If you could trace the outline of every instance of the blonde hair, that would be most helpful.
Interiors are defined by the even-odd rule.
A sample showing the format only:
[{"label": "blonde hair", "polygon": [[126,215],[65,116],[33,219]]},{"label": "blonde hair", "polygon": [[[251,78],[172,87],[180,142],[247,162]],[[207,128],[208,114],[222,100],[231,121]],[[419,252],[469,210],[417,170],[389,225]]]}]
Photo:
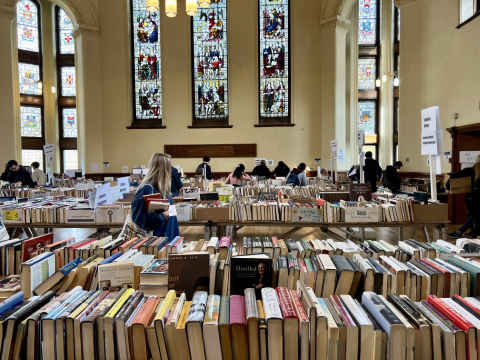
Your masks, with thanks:
[{"label": "blonde hair", "polygon": [[475,181],[480,178],[480,155],[478,156],[477,157],[476,162],[473,166],[474,171],[475,175]]},{"label": "blonde hair", "polygon": [[151,158],[149,162],[148,168],[148,172],[140,184],[139,189],[143,186],[149,184],[153,186],[157,186],[158,190],[164,199],[167,195],[171,195],[171,156],[167,154],[159,153],[155,153]]}]

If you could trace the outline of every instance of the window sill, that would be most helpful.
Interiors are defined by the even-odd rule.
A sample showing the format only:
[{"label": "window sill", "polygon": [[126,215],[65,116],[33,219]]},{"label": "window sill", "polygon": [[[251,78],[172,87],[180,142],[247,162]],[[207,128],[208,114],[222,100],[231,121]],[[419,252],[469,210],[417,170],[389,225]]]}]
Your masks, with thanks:
[{"label": "window sill", "polygon": [[256,127],[286,127],[284,126],[291,127],[295,125],[295,124],[291,122],[291,120],[290,116],[286,116],[288,117],[262,117],[259,119],[259,123],[254,125]]},{"label": "window sill", "polygon": [[128,129],[164,129],[167,127],[163,125],[163,123],[162,119],[154,119],[150,120],[134,120],[131,125],[126,127]]},{"label": "window sill", "polygon": [[267,124],[255,124],[254,127],[292,127],[296,125],[291,123],[289,124],[271,124],[265,123]]},{"label": "window sill", "polygon": [[186,127],[189,129],[204,129],[221,128],[233,128],[233,125],[224,125],[206,126],[192,126],[194,125]]},{"label": "window sill", "polygon": [[466,20],[458,25],[456,28],[457,29],[459,29],[466,25],[475,19],[475,18],[480,17],[480,11],[477,11],[476,13]]},{"label": "window sill", "polygon": [[229,124],[229,120],[228,117],[226,118],[220,118],[200,119],[194,118],[191,125],[190,125],[186,128],[193,129],[217,128],[231,128],[234,126]]}]

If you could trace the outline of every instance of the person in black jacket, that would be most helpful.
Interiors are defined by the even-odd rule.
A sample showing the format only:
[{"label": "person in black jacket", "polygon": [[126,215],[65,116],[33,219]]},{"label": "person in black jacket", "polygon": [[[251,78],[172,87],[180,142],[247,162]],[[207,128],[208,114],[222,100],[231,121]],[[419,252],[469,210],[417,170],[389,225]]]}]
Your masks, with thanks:
[{"label": "person in black jacket", "polygon": [[283,161],[279,161],[278,164],[274,170],[271,174],[272,175],[278,177],[285,177],[289,174],[290,170],[290,169]]},{"label": "person in black jacket", "polygon": [[394,192],[394,193],[400,190],[401,180],[400,175],[399,177],[398,171],[403,165],[404,164],[400,161],[396,161],[391,167],[391,165],[387,166],[384,177],[383,182],[383,186],[387,187],[388,188]]},{"label": "person in black jacket", "polygon": [[368,150],[365,154],[366,159],[365,160],[365,166],[363,167],[365,178],[365,183],[371,183],[372,193],[376,192],[377,188],[376,183],[381,178],[382,174],[382,170],[377,161],[372,158],[372,152]]},{"label": "person in black jacket", "polygon": [[12,183],[20,183],[21,185],[25,185],[31,188],[35,188],[35,184],[32,179],[31,175],[23,166],[19,165],[18,165],[17,161],[13,160],[10,160],[7,165],[7,168],[11,171],[15,173],[15,175],[11,177],[9,181]]},{"label": "person in black jacket", "polygon": [[171,171],[171,193],[173,197],[178,196],[179,192],[179,191],[183,186],[178,171],[175,167],[172,166]]},{"label": "person in black jacket", "polygon": [[197,167],[196,172],[197,175],[202,175],[203,173],[204,170],[205,172],[205,178],[209,180],[212,180],[212,177],[211,168],[209,164],[209,163],[211,159],[207,156],[206,156],[204,157],[203,158],[203,162]]},{"label": "person in black jacket", "polygon": [[5,169],[3,173],[1,174],[1,178],[0,178],[2,181],[13,182],[15,175],[15,173],[11,171],[10,170],[8,164],[7,164]]},{"label": "person in black jacket", "polygon": [[256,166],[253,170],[251,175],[266,177],[266,179],[270,179],[271,177],[271,173],[269,169],[266,165],[266,164],[265,160],[262,160],[260,165]]}]

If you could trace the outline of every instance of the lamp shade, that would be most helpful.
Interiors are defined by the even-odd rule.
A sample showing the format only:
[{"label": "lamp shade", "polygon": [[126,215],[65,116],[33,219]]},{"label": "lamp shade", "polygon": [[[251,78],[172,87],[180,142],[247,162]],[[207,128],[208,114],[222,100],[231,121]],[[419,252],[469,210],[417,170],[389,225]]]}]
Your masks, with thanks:
[{"label": "lamp shade", "polygon": [[211,2],[211,0],[199,0],[199,4],[202,8],[206,8],[209,7],[209,6]]},{"label": "lamp shade", "polygon": [[196,15],[197,11],[197,0],[186,0],[186,12],[189,16],[193,16]]},{"label": "lamp shade", "polygon": [[153,12],[158,11],[158,0],[146,0],[146,7],[148,11]]},{"label": "lamp shade", "polygon": [[165,0],[165,12],[166,16],[171,17],[175,17],[177,14],[177,0]]}]

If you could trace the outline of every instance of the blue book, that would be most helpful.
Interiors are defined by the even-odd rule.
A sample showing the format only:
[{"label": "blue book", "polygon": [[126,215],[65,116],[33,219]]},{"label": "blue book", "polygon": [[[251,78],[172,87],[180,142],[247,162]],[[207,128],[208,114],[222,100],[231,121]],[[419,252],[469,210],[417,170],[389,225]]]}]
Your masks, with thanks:
[{"label": "blue book", "polygon": [[78,298],[82,297],[88,291],[84,290],[78,290],[75,292],[66,300],[58,307],[45,316],[44,319],[54,319],[61,315],[64,311],[68,310],[68,308],[74,304]]},{"label": "blue book", "polygon": [[11,309],[18,305],[24,301],[24,293],[22,292],[18,292],[13,295],[2,302],[0,304],[0,315],[2,315]]},{"label": "blue book", "polygon": [[118,258],[123,255],[123,253],[119,251],[118,252],[111,256],[101,261],[99,264],[100,265],[108,264],[113,262]]}]

